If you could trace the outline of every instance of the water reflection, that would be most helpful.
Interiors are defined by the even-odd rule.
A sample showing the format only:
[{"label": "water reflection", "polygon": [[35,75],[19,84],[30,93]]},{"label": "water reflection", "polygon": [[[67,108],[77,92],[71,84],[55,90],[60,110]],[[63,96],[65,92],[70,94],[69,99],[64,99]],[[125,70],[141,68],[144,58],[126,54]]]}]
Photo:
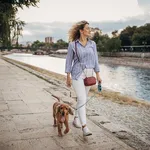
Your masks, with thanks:
[{"label": "water reflection", "polygon": [[[101,64],[100,65],[100,72],[103,82],[102,86],[112,90],[120,92],[124,94],[142,99],[145,99],[150,101],[150,69],[144,69],[131,67],[115,65]],[[46,56],[40,56],[29,54],[13,54],[5,56],[9,58],[10,58],[36,66],[55,72],[65,75],[65,59],[58,58]]]}]

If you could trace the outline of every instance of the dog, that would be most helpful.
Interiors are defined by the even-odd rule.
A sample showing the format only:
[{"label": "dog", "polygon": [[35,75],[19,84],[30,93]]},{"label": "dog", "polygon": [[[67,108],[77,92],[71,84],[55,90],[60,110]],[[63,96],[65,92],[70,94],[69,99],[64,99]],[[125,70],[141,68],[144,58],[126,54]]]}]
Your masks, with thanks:
[{"label": "dog", "polygon": [[58,136],[63,136],[62,133],[61,128],[63,127],[63,123],[65,125],[66,129],[65,128],[64,134],[67,134],[69,131],[69,122],[68,124],[69,118],[69,114],[73,115],[73,111],[69,106],[69,105],[63,103],[57,102],[56,101],[53,105],[53,111],[54,125],[52,126],[57,127],[58,127]]}]

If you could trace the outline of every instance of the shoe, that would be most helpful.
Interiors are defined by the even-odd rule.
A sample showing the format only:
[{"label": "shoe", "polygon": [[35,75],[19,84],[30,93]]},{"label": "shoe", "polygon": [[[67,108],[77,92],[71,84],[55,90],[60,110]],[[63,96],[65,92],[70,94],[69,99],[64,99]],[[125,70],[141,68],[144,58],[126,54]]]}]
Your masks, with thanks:
[{"label": "shoe", "polygon": [[81,128],[81,125],[79,121],[78,117],[75,117],[73,123],[74,127],[79,128]]},{"label": "shoe", "polygon": [[88,136],[92,135],[92,133],[88,128],[86,125],[83,129],[82,127],[83,132],[83,136]]}]

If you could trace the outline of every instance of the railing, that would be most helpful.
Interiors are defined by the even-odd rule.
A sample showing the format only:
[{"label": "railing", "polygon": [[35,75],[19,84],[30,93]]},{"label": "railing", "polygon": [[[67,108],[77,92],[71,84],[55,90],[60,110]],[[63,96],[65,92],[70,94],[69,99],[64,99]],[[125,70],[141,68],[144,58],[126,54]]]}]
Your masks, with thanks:
[{"label": "railing", "polygon": [[150,45],[139,45],[137,46],[121,46],[120,51],[121,52],[141,52],[145,53],[146,52],[150,52]]}]

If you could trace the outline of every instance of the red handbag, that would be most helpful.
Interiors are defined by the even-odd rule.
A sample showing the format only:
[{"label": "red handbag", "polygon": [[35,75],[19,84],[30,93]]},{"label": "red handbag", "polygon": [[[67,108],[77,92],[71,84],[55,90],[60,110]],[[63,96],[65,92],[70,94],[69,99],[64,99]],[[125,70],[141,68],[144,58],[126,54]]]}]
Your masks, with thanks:
[{"label": "red handbag", "polygon": [[86,77],[84,80],[84,85],[87,86],[91,86],[96,84],[96,79],[93,75],[92,77]]},{"label": "red handbag", "polygon": [[[89,77],[86,77],[84,80],[84,85],[87,86],[91,86],[96,84],[96,78],[93,76]],[[76,41],[75,43],[75,51],[79,62],[80,62],[77,52]],[[81,65],[81,63],[79,64]],[[81,67],[82,67],[83,66],[81,66]]]}]

